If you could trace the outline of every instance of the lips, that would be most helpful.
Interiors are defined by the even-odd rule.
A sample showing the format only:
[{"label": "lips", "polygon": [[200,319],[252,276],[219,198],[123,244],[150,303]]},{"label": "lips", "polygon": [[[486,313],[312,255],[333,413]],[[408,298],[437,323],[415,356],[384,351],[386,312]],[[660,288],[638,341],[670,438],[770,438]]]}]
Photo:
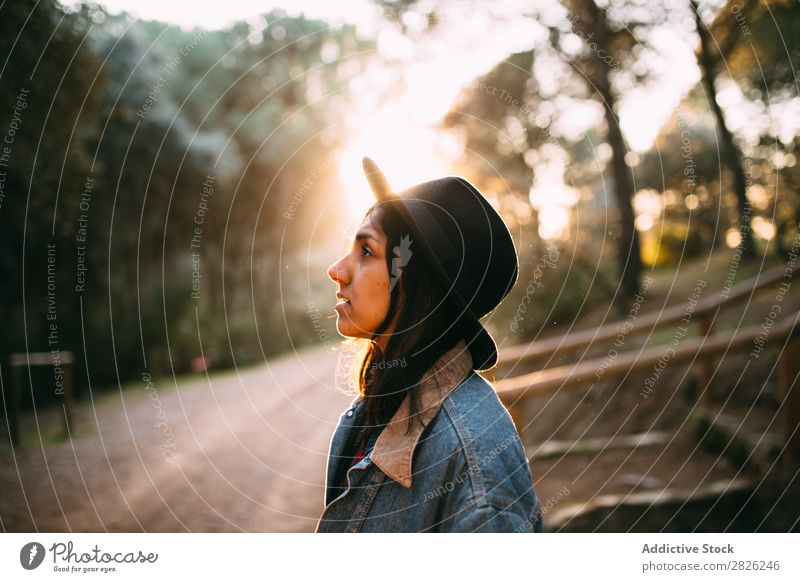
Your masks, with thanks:
[{"label": "lips", "polygon": [[346,305],[350,304],[350,300],[342,295],[338,293],[337,293],[336,297],[338,301],[336,304],[337,308],[341,306],[342,307]]}]

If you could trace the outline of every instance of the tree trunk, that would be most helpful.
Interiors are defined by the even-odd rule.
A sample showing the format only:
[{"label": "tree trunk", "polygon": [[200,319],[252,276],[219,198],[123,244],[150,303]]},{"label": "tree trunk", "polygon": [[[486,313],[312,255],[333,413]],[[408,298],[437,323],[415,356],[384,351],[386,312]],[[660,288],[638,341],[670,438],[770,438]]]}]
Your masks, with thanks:
[{"label": "tree trunk", "polygon": [[608,128],[608,141],[612,149],[612,172],[614,183],[614,195],[619,212],[620,228],[620,237],[617,243],[617,258],[622,296],[626,299],[632,299],[639,291],[639,277],[642,269],[639,238],[635,226],[635,217],[632,202],[634,191],[630,168],[626,165],[625,158],[627,148],[615,113],[613,97],[609,96],[605,106],[605,116]]},{"label": "tree trunk", "polygon": [[700,41],[700,49],[698,55],[698,62],[701,70],[703,87],[707,93],[707,97],[717,122],[717,130],[724,154],[725,161],[733,174],[734,182],[734,191],[737,201],[737,209],[739,221],[739,229],[741,237],[740,243],[742,260],[752,259],[757,257],[750,226],[751,210],[746,195],[747,181],[741,158],[741,153],[736,145],[732,134],[727,126],[724,113],[717,101],[717,96],[714,60],[712,53],[710,35],[702,21],[696,0],[690,0]]},{"label": "tree trunk", "polygon": [[[617,241],[616,250],[621,292],[619,298],[626,302],[634,297],[639,291],[639,279],[642,267],[639,238],[635,226],[635,217],[633,207],[634,188],[631,171],[624,160],[628,150],[621,130],[616,112],[616,97],[612,89],[610,80],[611,64],[600,58],[595,58],[592,79],[594,89],[601,98],[607,125],[607,140],[612,149],[612,158],[611,165],[613,180],[613,191],[619,214],[620,237]],[[604,50],[606,54],[614,56],[610,40],[612,32],[609,27],[605,12],[592,0],[588,0],[583,3],[590,26],[592,41],[596,42],[598,50]]]}]

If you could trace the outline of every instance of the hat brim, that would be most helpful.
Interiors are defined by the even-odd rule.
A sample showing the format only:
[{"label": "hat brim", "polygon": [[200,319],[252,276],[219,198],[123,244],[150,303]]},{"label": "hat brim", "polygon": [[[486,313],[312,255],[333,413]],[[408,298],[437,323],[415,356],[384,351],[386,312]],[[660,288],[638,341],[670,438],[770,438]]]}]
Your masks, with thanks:
[{"label": "hat brim", "polygon": [[[462,333],[473,360],[473,369],[480,371],[487,370],[496,365],[498,356],[496,343],[491,335],[472,312],[458,293],[453,288],[450,295],[454,304],[460,311],[460,321]],[[402,198],[394,192],[385,176],[374,161],[368,157],[364,157],[362,161],[363,170],[375,198],[380,202]],[[418,226],[404,205],[399,205],[405,219],[414,230],[418,230]],[[435,258],[423,243],[422,247],[430,263],[434,266],[439,265]],[[442,282],[451,286],[444,273],[434,268]],[[419,238],[424,241],[424,236]]]},{"label": "hat brim", "polygon": [[487,370],[492,368],[496,365],[498,356],[496,343],[486,328],[482,325],[478,319],[469,314],[463,321],[464,337],[473,360],[473,369],[480,371]]}]

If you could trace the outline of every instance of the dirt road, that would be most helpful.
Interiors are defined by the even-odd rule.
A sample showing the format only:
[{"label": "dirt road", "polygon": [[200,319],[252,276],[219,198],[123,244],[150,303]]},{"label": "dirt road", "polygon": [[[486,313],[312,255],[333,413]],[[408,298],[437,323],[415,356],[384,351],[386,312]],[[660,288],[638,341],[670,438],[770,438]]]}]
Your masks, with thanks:
[{"label": "dirt road", "polygon": [[[45,446],[28,446],[14,451],[4,442],[0,451],[0,526],[4,531],[215,532],[311,532],[323,508],[324,471],[328,444],[339,415],[352,398],[336,388],[334,378],[339,355],[323,348],[287,356],[258,367],[211,377],[200,376],[177,390],[172,379],[141,383],[141,387],[102,396],[80,406],[73,427],[73,440]],[[31,414],[25,431],[36,434],[35,419]]]}]

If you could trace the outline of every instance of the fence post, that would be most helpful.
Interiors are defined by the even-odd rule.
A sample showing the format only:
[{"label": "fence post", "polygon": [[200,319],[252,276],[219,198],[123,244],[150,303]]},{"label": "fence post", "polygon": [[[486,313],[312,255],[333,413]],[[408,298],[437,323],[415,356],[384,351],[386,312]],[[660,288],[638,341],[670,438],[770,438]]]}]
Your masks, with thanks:
[{"label": "fence post", "polygon": [[[700,383],[701,395],[700,399],[701,407],[705,410],[709,410],[713,404],[714,396],[712,387],[713,367],[713,358],[706,355],[701,355],[700,360]],[[700,333],[700,337],[705,338],[710,336],[712,319],[710,313],[704,313],[699,317]]]},{"label": "fence post", "polygon": [[65,361],[64,365],[63,378],[64,390],[62,398],[64,409],[64,438],[70,438],[73,419],[74,397],[73,369],[74,363],[74,358],[71,352],[67,352],[64,359]]},{"label": "fence post", "polygon": [[22,383],[21,369],[12,356],[9,360],[11,371],[11,377],[7,394],[8,398],[6,405],[8,406],[9,414],[8,420],[10,441],[12,448],[18,446],[20,442],[19,429],[19,418]]},{"label": "fence post", "polygon": [[779,383],[783,398],[782,413],[782,420],[785,444],[783,459],[786,466],[793,471],[800,462],[800,382],[798,378],[800,370],[800,329],[795,327],[780,357],[779,370]]},{"label": "fence post", "polygon": [[524,398],[518,397],[513,404],[508,407],[509,413],[516,428],[521,440],[522,440],[522,431],[526,423],[525,422],[524,405],[525,401]]},{"label": "fence post", "polygon": [[[503,404],[507,409],[511,417],[517,431],[522,440],[522,429],[525,425],[524,404],[524,397],[516,397],[512,404],[506,404],[505,400]],[[496,368],[492,369],[482,373],[485,379],[494,386],[496,378]]]}]

